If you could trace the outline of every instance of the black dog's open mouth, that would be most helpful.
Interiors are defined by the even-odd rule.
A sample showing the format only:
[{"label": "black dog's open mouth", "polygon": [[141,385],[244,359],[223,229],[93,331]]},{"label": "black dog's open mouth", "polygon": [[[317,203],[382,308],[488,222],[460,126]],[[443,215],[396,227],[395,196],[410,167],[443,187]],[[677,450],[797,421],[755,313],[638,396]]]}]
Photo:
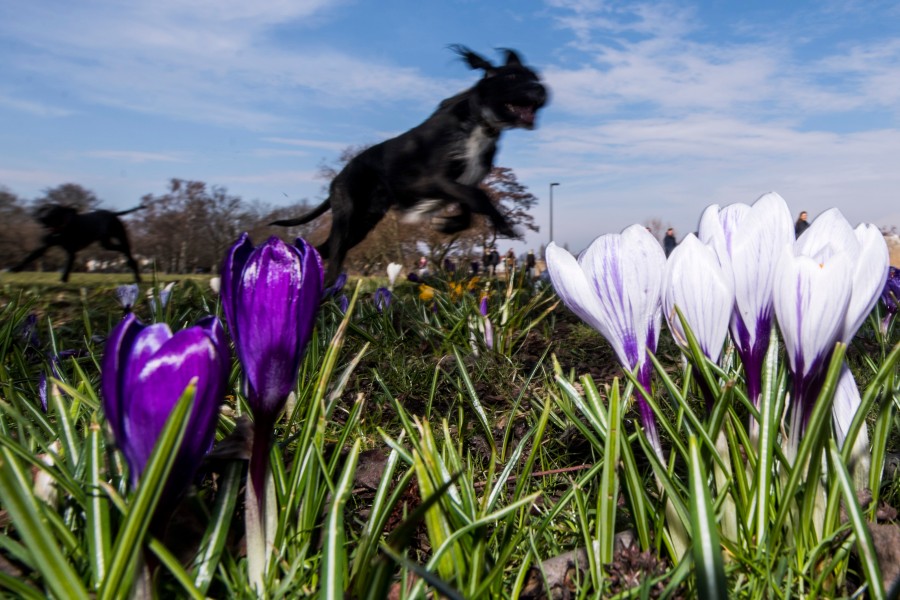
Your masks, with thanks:
[{"label": "black dog's open mouth", "polygon": [[515,116],[518,122],[517,124],[523,126],[530,128],[534,127],[536,114],[536,107],[534,106],[506,104],[506,108],[511,114]]}]

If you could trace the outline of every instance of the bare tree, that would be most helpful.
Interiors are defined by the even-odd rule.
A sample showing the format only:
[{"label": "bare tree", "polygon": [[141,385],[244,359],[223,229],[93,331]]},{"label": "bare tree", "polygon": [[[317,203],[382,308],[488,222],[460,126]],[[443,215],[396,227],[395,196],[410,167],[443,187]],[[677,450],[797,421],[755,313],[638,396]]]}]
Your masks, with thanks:
[{"label": "bare tree", "polygon": [[22,259],[27,251],[37,246],[39,239],[39,226],[29,214],[26,202],[7,189],[0,187],[0,223],[4,223],[0,230],[0,266],[5,267],[13,265]]},{"label": "bare tree", "polygon": [[33,204],[35,209],[48,204],[58,204],[68,206],[75,208],[80,212],[84,212],[98,209],[101,203],[100,199],[91,191],[78,184],[72,183],[66,183],[55,187],[46,189],[43,195],[36,199]]},{"label": "bare tree", "polygon": [[138,214],[135,235],[135,246],[139,254],[153,257],[157,262],[157,268],[170,272],[214,271],[228,248],[240,234],[246,220],[246,212],[240,197],[231,195],[223,187],[209,186],[203,182],[171,179],[168,193],[159,196],[145,195],[142,202],[148,209]]}]

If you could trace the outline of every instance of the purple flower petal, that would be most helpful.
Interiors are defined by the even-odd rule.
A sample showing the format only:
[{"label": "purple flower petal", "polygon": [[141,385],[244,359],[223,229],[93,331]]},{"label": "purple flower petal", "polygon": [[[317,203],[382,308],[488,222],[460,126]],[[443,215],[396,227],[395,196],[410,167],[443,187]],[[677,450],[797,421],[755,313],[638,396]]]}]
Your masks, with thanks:
[{"label": "purple flower petal", "polygon": [[295,385],[302,355],[311,335],[322,291],[323,272],[321,259],[314,248],[301,239],[297,240],[297,246],[291,246],[274,237],[248,254],[249,239],[243,236],[231,251],[223,269],[222,295],[228,321],[245,377],[249,401],[257,417],[274,418]]}]

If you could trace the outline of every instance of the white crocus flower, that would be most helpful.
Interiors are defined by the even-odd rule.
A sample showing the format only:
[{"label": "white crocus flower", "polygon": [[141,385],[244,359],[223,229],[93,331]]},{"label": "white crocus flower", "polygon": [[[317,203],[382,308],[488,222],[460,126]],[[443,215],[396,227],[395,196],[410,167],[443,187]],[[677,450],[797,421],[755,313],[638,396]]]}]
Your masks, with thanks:
[{"label": "white crocus flower", "polygon": [[667,262],[664,278],[662,298],[663,310],[674,339],[683,349],[687,350],[687,339],[675,308],[680,309],[703,352],[711,361],[717,362],[727,335],[735,298],[733,279],[724,272],[713,250],[690,233],[672,252]]},{"label": "white crocus flower", "polygon": [[[801,254],[812,255],[821,252],[838,252],[846,256],[850,264],[851,273],[849,283],[851,287],[849,304],[843,318],[838,339],[848,345],[880,297],[888,274],[889,252],[883,236],[876,226],[869,224],[861,224],[853,229],[838,209],[832,208],[818,216],[808,231],[812,231],[813,235],[800,237],[797,242]],[[839,445],[843,445],[849,427],[861,403],[861,398],[852,374],[846,364],[842,369],[840,382],[835,392],[832,414]],[[868,436],[866,428],[862,428],[854,441],[853,455],[855,459],[857,480],[867,477],[868,465]]]},{"label": "white crocus flower", "polygon": [[221,277],[217,276],[213,276],[209,281],[209,285],[211,289],[212,289],[214,293],[219,294],[221,285]]},{"label": "white crocus flower", "polygon": [[735,301],[730,326],[733,341],[744,368],[750,400],[756,404],[761,390],[762,365],[770,343],[773,314],[772,298],[775,266],[785,248],[794,241],[792,216],[784,200],[777,193],[771,192],[760,197],[752,206],[733,204],[720,209],[718,205],[709,206],[701,216],[698,233],[701,241],[710,245],[715,251],[726,276],[733,279]]},{"label": "white crocus flower", "polygon": [[847,249],[855,239],[852,229],[832,226],[830,219],[817,226],[818,218],[792,247],[785,250],[775,270],[776,283],[774,305],[793,378],[790,435],[791,449],[795,452],[820,390],[823,376],[836,342],[840,341],[851,298],[854,260]]},{"label": "white crocus flower", "polygon": [[[660,244],[642,225],[632,225],[619,234],[607,234],[598,238],[576,259],[567,251],[551,243],[546,250],[546,261],[552,283],[561,299],[573,312],[603,335],[613,348],[621,364],[631,371],[637,370],[637,379],[649,394],[651,389],[650,376],[653,368],[647,357],[647,349],[655,353],[661,322],[660,298],[666,259]],[[642,422],[649,439],[661,457],[661,448],[653,413],[642,397],[638,395],[637,400]]]},{"label": "white crocus flower", "polygon": [[389,281],[388,289],[392,290],[396,280],[398,276],[402,269],[402,265],[396,263],[390,262],[387,267],[387,273]]}]

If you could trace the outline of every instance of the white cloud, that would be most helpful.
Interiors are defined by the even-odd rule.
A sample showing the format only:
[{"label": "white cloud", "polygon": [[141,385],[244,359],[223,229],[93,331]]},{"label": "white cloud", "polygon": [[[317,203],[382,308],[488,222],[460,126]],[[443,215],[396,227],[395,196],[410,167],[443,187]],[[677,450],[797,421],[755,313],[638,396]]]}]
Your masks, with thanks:
[{"label": "white cloud", "polygon": [[129,150],[97,150],[95,151],[84,152],[84,156],[101,159],[126,162],[136,164],[152,162],[182,162],[183,160],[171,154]]}]

